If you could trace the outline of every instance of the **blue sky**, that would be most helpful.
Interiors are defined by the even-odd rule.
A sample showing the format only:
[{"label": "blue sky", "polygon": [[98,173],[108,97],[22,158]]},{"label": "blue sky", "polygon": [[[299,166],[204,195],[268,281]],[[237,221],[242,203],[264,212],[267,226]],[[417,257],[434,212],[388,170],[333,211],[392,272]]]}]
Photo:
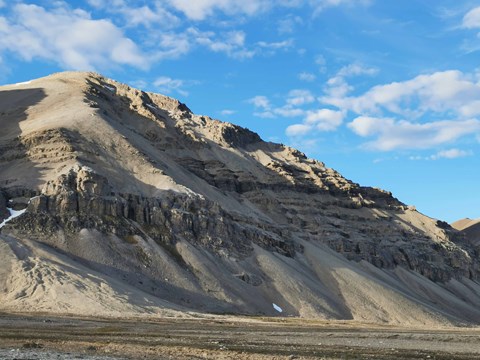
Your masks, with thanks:
[{"label": "blue sky", "polygon": [[179,98],[195,112],[238,124],[258,132],[264,139],[291,145],[334,168],[355,182],[392,191],[395,196],[429,216],[449,221],[465,217],[480,218],[479,196],[480,172],[480,8],[478,1],[446,0],[242,0],[146,0],[32,1],[0,0],[0,84],[16,83],[63,70],[93,70],[130,85]]}]

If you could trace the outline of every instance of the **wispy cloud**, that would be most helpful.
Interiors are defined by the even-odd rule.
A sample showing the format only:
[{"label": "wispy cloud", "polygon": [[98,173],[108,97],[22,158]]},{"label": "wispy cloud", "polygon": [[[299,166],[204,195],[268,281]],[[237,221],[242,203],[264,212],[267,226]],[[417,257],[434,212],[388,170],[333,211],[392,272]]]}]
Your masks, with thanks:
[{"label": "wispy cloud", "polygon": [[111,14],[121,15],[128,27],[135,27],[141,25],[150,28],[153,26],[162,28],[163,29],[173,28],[180,25],[181,20],[169,11],[159,2],[153,2],[150,4],[138,6],[132,6],[130,2],[123,0],[103,1],[105,0],[88,0],[87,2],[93,7],[97,9],[101,9]]},{"label": "wispy cloud", "polygon": [[358,76],[363,75],[374,75],[378,73],[378,69],[364,66],[358,63],[353,63],[343,67],[338,71],[337,76],[342,77]]},{"label": "wispy cloud", "polygon": [[303,81],[310,82],[312,82],[316,80],[316,75],[312,73],[306,72],[302,72],[298,74],[298,78]]},{"label": "wispy cloud", "polygon": [[269,99],[265,96],[261,95],[258,95],[246,101],[249,103],[253,104],[255,108],[259,108],[263,110],[270,110],[271,106]]},{"label": "wispy cloud", "polygon": [[[474,8],[467,12],[464,16],[460,27],[467,30],[471,30],[478,31],[480,28],[480,6]],[[479,40],[480,36],[480,32],[477,32],[476,37],[472,39],[470,38],[465,39],[462,45],[461,49],[467,53],[471,53],[476,52],[480,50],[480,42]]]},{"label": "wispy cloud", "polygon": [[459,149],[457,148],[451,148],[453,149],[444,150],[440,151],[435,154],[427,156],[423,156],[419,155],[411,156],[410,155],[409,160],[420,161],[420,160],[429,161],[440,160],[445,159],[449,160],[466,157],[471,156],[473,156],[473,152],[469,150],[468,151]]},{"label": "wispy cloud", "polygon": [[225,109],[221,111],[220,110],[220,114],[224,116],[229,116],[235,114],[236,112],[235,110]]},{"label": "wispy cloud", "polygon": [[313,95],[309,90],[301,89],[294,89],[289,92],[286,100],[286,104],[292,106],[292,107],[297,106],[299,106],[312,103],[315,101],[315,97]]},{"label": "wispy cloud", "polygon": [[290,15],[278,21],[278,33],[282,35],[285,34],[289,34],[293,33],[296,29],[296,27],[304,23],[300,16],[296,16]]},{"label": "wispy cloud", "polygon": [[248,45],[246,41],[247,36],[245,32],[236,30],[225,32],[218,34],[213,31],[202,31],[193,27],[187,29],[185,34],[189,40],[186,40],[191,44],[195,44],[206,48],[217,53],[223,53],[232,58],[239,59],[248,59],[258,55],[264,54],[271,55],[281,50],[287,50],[293,47],[293,41],[292,39],[275,42],[271,42],[261,41]]},{"label": "wispy cloud", "polygon": [[318,15],[322,12],[329,8],[341,6],[368,6],[373,2],[370,0],[310,0],[309,3],[314,9],[314,16]]},{"label": "wispy cloud", "polygon": [[159,91],[166,94],[177,93],[183,96],[188,96],[189,93],[183,89],[185,85],[185,81],[178,79],[173,79],[169,77],[165,76],[161,76],[156,79],[153,84]]},{"label": "wispy cloud", "polygon": [[[244,0],[240,1],[236,0],[198,0],[194,1],[188,0],[165,0],[173,9],[184,14],[187,18],[197,21],[203,21],[219,12],[228,15],[234,15],[255,16],[276,7],[298,8],[308,6],[312,9],[312,14],[316,16],[329,8],[344,6],[366,6],[370,4],[372,0]],[[292,26],[292,22],[283,24],[282,28],[284,32],[288,32]],[[293,17],[293,22],[298,21]]]},{"label": "wispy cloud", "polygon": [[218,38],[213,31],[205,32],[200,31],[194,28],[190,28],[188,31],[196,43],[205,47],[214,52],[219,52],[227,54],[229,56],[236,58],[249,58],[254,56],[255,52],[247,49],[245,46],[245,42],[246,34],[242,31],[232,31],[222,34],[222,38]]},{"label": "wispy cloud", "polygon": [[456,148],[452,148],[452,149],[440,151],[436,154],[431,156],[432,160],[441,159],[454,159],[463,157],[472,156],[473,152],[472,151],[468,151],[462,150]]},{"label": "wispy cloud", "polygon": [[269,8],[271,4],[269,0],[245,0],[241,1],[233,0],[198,0],[194,1],[188,0],[166,0],[170,5],[177,10],[182,12],[187,18],[194,20],[204,20],[208,17],[215,14],[216,11],[220,11],[228,15],[241,14],[252,16]]},{"label": "wispy cloud", "polygon": [[474,8],[464,15],[462,23],[462,27],[469,29],[476,29],[480,28],[480,6],[475,8]]}]

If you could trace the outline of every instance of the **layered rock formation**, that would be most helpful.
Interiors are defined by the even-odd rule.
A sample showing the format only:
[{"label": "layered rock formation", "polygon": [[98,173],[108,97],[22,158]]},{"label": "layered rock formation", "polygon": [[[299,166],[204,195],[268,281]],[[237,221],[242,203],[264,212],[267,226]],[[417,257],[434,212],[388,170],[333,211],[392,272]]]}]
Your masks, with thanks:
[{"label": "layered rock formation", "polygon": [[480,312],[475,306],[480,300],[478,247],[446,223],[426,217],[393,197],[389,192],[355,184],[324,164],[284,145],[264,142],[248,129],[194,114],[183,104],[165,96],[143,92],[92,73],[61,73],[20,86],[0,89],[1,126],[7,130],[0,137],[0,215],[6,217],[5,206],[8,200],[16,207],[28,206],[27,212],[4,227],[2,234],[29,247],[44,246],[107,277],[106,282],[119,281],[157,299],[166,300],[183,308],[211,311],[274,315],[278,312],[271,304],[278,304],[287,315],[404,323],[480,321]]}]

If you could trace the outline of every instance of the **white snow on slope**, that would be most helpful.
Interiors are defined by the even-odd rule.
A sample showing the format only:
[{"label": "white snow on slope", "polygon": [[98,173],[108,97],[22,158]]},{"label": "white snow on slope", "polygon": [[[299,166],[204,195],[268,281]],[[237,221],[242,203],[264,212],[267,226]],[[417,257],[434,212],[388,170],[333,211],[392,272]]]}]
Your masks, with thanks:
[{"label": "white snow on slope", "polygon": [[283,311],[283,309],[281,307],[274,303],[272,303],[273,307],[277,312],[282,313]]},{"label": "white snow on slope", "polygon": [[116,92],[116,88],[108,85],[104,85],[104,89],[105,88],[110,91],[112,92]]},{"label": "white snow on slope", "polygon": [[14,86],[18,86],[30,84],[32,82],[30,81],[27,81],[23,82],[15,83]]},{"label": "white snow on slope", "polygon": [[4,226],[10,221],[15,218],[20,216],[24,213],[25,213],[27,209],[20,210],[18,211],[11,209],[13,208],[8,208],[6,209],[10,212],[10,216],[6,219],[0,224],[0,229]]}]

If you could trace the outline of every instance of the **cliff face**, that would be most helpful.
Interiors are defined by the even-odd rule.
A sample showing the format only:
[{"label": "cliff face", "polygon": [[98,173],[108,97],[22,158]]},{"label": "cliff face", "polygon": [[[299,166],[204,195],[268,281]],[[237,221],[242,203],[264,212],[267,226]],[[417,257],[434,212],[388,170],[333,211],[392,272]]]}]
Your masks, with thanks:
[{"label": "cliff face", "polygon": [[[7,201],[18,208],[27,206],[27,212],[2,228],[2,238],[15,239],[30,248],[44,246],[108,277],[122,282],[152,296],[187,308],[219,312],[276,314],[273,303],[282,307],[284,314],[293,315],[406,323],[454,321],[480,321],[480,313],[474,306],[480,299],[478,247],[447,224],[426,217],[384,191],[354,184],[320,162],[307,158],[297,150],[278,144],[263,142],[258,135],[246,129],[194,114],[183,104],[165,96],[143,92],[92,73],[62,73],[34,81],[27,85],[4,87],[0,90],[0,126],[7,130],[0,135],[0,218],[5,218]],[[412,314],[403,313],[413,306]]]}]

